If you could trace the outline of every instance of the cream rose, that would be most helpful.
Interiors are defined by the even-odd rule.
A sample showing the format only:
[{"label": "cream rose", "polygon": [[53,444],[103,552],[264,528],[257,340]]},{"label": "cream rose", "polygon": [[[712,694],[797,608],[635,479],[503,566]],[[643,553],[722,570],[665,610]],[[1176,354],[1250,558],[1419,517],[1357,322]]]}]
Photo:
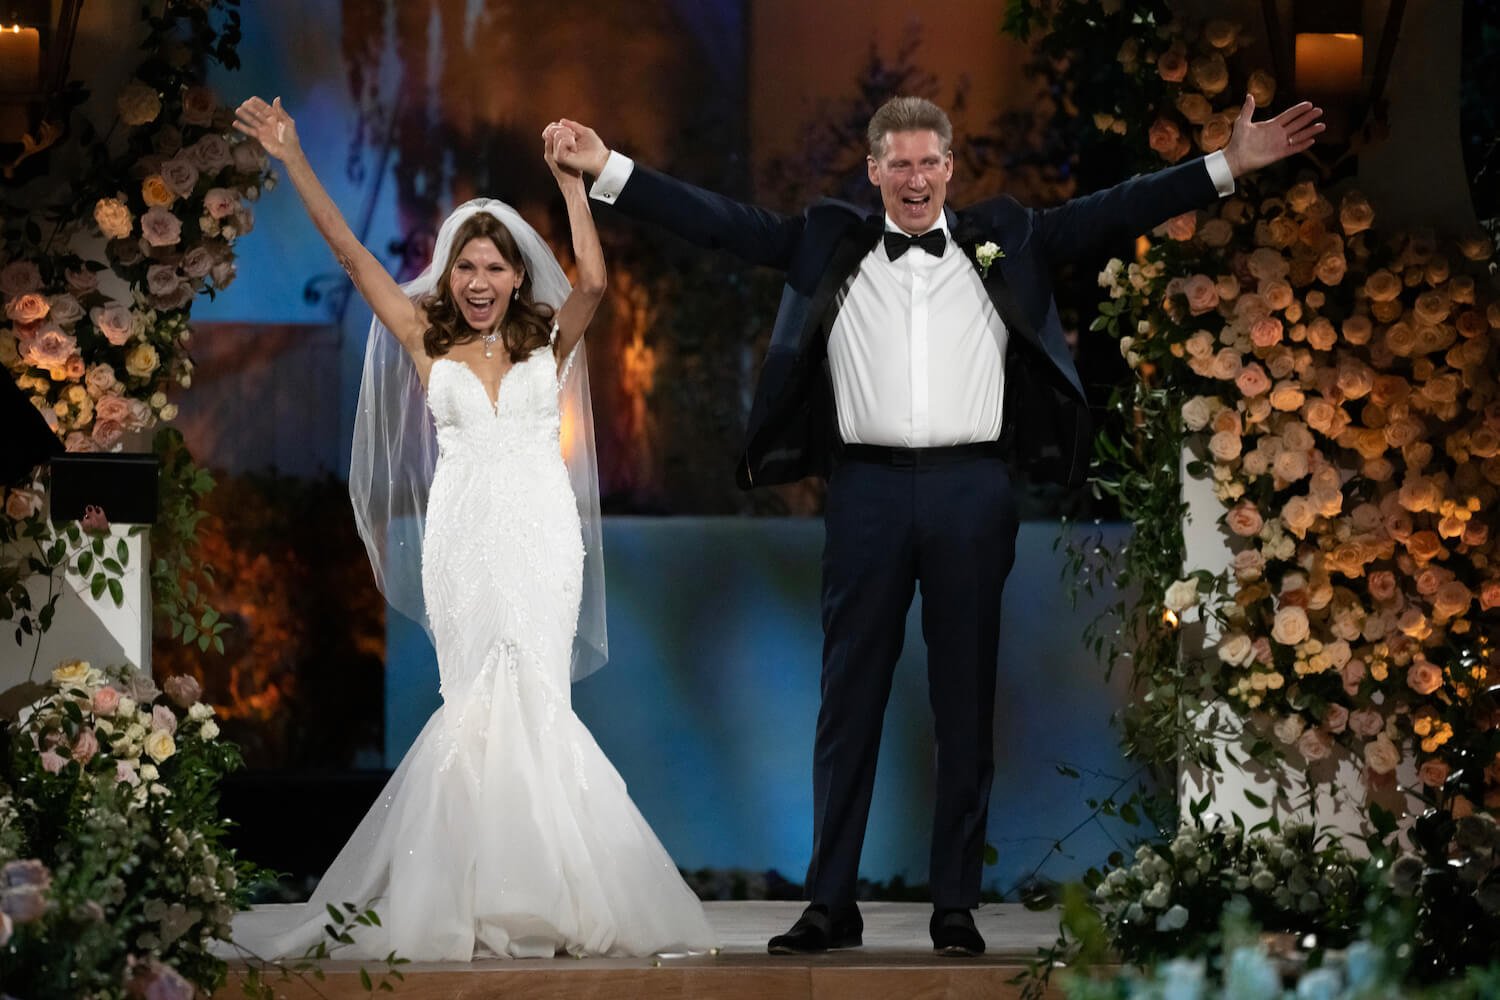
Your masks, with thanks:
[{"label": "cream rose", "polygon": [[161,107],[160,98],[156,90],[139,79],[135,79],[127,83],[121,90],[117,98],[116,105],[122,120],[129,126],[140,126],[154,121],[160,113]]},{"label": "cream rose", "polygon": [[1306,724],[1300,715],[1289,715],[1279,720],[1273,724],[1273,732],[1280,741],[1285,744],[1293,744],[1302,736],[1306,728]]},{"label": "cream rose", "polygon": [[1221,642],[1218,648],[1218,656],[1221,661],[1233,666],[1242,667],[1248,666],[1254,661],[1255,655],[1252,641],[1246,634],[1239,632],[1234,632],[1227,635]]},{"label": "cream rose", "polygon": [[144,752],[159,764],[165,761],[176,753],[176,745],[172,733],[162,729],[156,729],[146,735],[143,744]]},{"label": "cream rose", "polygon": [[1196,433],[1205,429],[1212,419],[1217,401],[1210,397],[1202,396],[1195,396],[1183,404],[1181,412],[1184,424],[1188,430]]},{"label": "cream rose", "polygon": [[1192,60],[1190,70],[1193,81],[1202,92],[1210,98],[1223,91],[1228,83],[1228,68],[1223,56],[1218,51]]},{"label": "cream rose", "polygon": [[94,218],[102,234],[108,239],[126,239],[133,233],[133,216],[122,200],[114,198],[102,198],[96,204],[94,211]]},{"label": "cream rose", "polygon": [[133,348],[126,356],[125,366],[128,373],[138,378],[146,378],[156,371],[159,365],[159,357],[154,347],[149,344],[142,343]]},{"label": "cream rose", "polygon": [[1376,774],[1385,775],[1393,773],[1400,761],[1400,751],[1389,739],[1382,735],[1365,745],[1363,756],[1369,769]]},{"label": "cream rose", "polygon": [[1167,588],[1163,601],[1165,607],[1179,614],[1184,613],[1198,604],[1198,582],[1195,577],[1176,581]]},{"label": "cream rose", "polygon": [[1306,612],[1303,608],[1294,606],[1285,606],[1277,610],[1273,621],[1272,638],[1282,645],[1293,646],[1304,641],[1309,635],[1309,624]]},{"label": "cream rose", "polygon": [[1241,437],[1238,433],[1226,432],[1218,432],[1211,436],[1208,446],[1210,452],[1218,462],[1229,462],[1241,456],[1242,442]]},{"label": "cream rose", "polygon": [[53,669],[51,676],[52,683],[60,689],[79,688],[84,688],[89,685],[95,672],[87,661],[77,660],[63,663]]}]

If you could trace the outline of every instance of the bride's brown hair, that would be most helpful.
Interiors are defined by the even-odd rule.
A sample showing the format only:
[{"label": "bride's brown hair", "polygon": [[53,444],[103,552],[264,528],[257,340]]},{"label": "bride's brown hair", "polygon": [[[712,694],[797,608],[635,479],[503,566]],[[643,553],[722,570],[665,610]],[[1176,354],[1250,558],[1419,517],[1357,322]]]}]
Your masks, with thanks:
[{"label": "bride's brown hair", "polygon": [[422,300],[429,326],[423,336],[424,348],[429,357],[441,357],[456,345],[470,342],[480,336],[464,319],[453,297],[451,286],[452,271],[463,249],[474,239],[489,239],[511,267],[524,273],[518,298],[512,299],[500,325],[501,339],[512,363],[519,363],[538,348],[549,343],[554,309],[547,304],[535,302],[532,297],[532,279],[514,237],[495,215],[480,211],[459,225],[439,283]]}]

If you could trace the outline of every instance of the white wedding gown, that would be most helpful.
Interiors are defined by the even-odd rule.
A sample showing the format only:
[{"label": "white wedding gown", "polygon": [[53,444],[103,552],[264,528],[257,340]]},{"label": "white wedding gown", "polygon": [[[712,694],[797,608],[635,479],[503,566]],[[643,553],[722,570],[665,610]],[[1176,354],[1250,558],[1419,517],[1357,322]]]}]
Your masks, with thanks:
[{"label": "white wedding gown", "polygon": [[440,358],[431,368],[427,401],[437,425],[439,456],[430,494],[423,558],[423,588],[437,651],[443,701],[306,905],[258,907],[235,916],[233,942],[264,958],[299,955],[323,938],[327,904],[374,905],[382,926],[357,928],[355,947],[338,950],[337,957],[382,959],[390,950],[415,961],[468,960],[477,956],[638,956],[667,951],[707,951],[717,944],[699,903],[627,794],[626,786],[570,706],[570,659],[581,595],[583,553],[578,512],[559,444],[558,376],[552,351],[543,347],[507,371],[493,406],[478,376],[463,362]]}]

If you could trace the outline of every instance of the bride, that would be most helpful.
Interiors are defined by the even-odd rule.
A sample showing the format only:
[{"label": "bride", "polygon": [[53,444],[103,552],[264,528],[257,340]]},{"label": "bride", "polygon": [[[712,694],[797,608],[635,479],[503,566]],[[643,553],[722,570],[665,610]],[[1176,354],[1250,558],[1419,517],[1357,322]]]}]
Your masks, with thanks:
[{"label": "bride", "polygon": [[259,907],[236,916],[232,944],[264,958],[300,955],[322,939],[327,905],[372,903],[382,924],[364,928],[340,957],[465,961],[477,956],[630,955],[711,949],[716,943],[700,905],[630,799],[623,782],[571,708],[569,681],[602,663],[605,651],[597,488],[581,338],[605,290],[605,267],[580,175],[559,165],[555,155],[575,142],[567,130],[548,129],[543,154],[565,198],[580,280],[572,289],[542,238],[507,205],[484,198],[461,205],[441,226],[431,263],[417,279],[400,287],[351,231],[306,161],[290,114],[253,96],[238,108],[236,126],[281,160],[309,215],[374,312],[357,415],[350,482],[355,511],[378,581],[393,606],[425,624],[437,650],[442,702],[307,904]]}]

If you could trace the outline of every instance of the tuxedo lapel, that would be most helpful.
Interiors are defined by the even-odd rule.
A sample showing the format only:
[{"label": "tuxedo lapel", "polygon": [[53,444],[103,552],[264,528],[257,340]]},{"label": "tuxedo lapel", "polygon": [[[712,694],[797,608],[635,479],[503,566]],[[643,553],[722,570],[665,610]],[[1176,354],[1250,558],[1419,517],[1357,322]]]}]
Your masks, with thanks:
[{"label": "tuxedo lapel", "polygon": [[977,246],[986,240],[987,234],[979,232],[967,217],[950,215],[949,221],[955,243],[962,251],[980,276],[982,284],[1009,332],[1019,336],[1040,351],[1046,353],[1040,335],[1027,318],[1005,276],[1006,260],[1002,244],[1001,255],[991,262],[988,268],[981,266],[977,259]]}]

